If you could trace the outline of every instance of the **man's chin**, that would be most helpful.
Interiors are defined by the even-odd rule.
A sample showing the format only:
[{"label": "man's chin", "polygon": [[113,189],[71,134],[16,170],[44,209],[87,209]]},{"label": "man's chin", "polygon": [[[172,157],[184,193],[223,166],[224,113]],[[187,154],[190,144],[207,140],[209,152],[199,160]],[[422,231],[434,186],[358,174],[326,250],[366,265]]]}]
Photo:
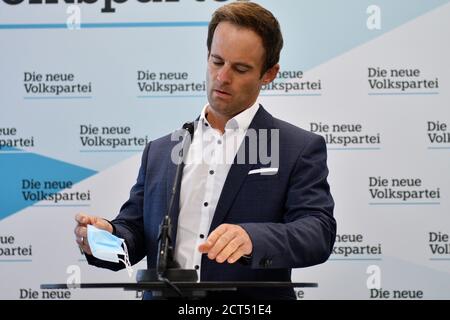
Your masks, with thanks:
[{"label": "man's chin", "polygon": [[228,115],[233,113],[232,110],[233,110],[232,106],[228,103],[223,102],[225,101],[219,101],[215,100],[208,103],[210,104],[210,108],[216,113],[227,116]]},{"label": "man's chin", "polygon": [[223,113],[227,110],[228,110],[228,105],[223,103],[224,102],[213,101],[210,105],[211,108],[214,112],[222,114]]}]

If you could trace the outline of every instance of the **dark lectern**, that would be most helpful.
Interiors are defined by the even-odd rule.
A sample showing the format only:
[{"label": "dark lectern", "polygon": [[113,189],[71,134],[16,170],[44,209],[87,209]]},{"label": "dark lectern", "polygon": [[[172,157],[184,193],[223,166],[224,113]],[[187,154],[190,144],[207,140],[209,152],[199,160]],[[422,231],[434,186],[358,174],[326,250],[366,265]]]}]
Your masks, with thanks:
[{"label": "dark lectern", "polygon": [[174,298],[197,299],[206,298],[209,292],[231,291],[235,291],[240,288],[297,288],[318,287],[318,283],[294,282],[172,282],[173,285],[177,287],[182,294],[182,297],[170,286],[164,282],[160,281],[152,282],[120,283],[93,283],[71,284],[42,284],[40,289],[48,289],[95,288],[117,288],[129,291],[151,291],[155,298],[168,299]]}]

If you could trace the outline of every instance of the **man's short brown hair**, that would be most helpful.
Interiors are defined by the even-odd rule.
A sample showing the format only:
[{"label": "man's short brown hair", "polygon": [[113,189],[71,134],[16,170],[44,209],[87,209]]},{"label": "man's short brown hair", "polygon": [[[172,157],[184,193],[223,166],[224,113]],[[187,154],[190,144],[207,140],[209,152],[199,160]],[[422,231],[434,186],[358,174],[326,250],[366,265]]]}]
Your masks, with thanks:
[{"label": "man's short brown hair", "polygon": [[210,53],[213,36],[216,28],[220,22],[229,22],[237,26],[250,29],[256,33],[261,37],[265,51],[264,63],[261,71],[261,75],[278,63],[280,57],[280,53],[283,46],[283,39],[278,21],[271,12],[256,3],[243,1],[238,1],[223,6],[216,10],[213,15],[208,27],[208,32],[207,43],[208,53]]}]

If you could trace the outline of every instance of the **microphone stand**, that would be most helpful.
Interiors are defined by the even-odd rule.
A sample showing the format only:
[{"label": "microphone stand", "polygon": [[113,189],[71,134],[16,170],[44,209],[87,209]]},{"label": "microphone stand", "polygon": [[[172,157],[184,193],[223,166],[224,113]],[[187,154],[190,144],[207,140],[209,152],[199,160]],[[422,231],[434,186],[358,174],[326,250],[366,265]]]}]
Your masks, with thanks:
[{"label": "microphone stand", "polygon": [[[196,282],[198,279],[197,271],[193,269],[181,269],[179,263],[175,260],[173,255],[172,232],[172,226],[170,217],[173,207],[178,188],[181,184],[182,172],[189,148],[193,137],[194,129],[194,124],[191,122],[183,125],[184,132],[183,137],[182,148],[180,152],[180,161],[177,166],[174,182],[171,191],[170,200],[167,212],[162,221],[159,230],[157,264],[156,269],[142,270],[138,270],[137,279],[137,283],[148,282],[163,281],[171,287],[182,297],[181,291],[170,281],[183,282]],[[190,135],[190,141],[186,138]]]}]

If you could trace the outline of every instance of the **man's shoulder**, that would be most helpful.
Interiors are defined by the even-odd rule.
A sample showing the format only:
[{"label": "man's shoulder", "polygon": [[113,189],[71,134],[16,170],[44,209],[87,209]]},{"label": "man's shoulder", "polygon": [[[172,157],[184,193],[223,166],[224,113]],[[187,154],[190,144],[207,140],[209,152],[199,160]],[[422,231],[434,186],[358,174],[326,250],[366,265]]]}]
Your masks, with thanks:
[{"label": "man's shoulder", "polygon": [[155,139],[150,142],[153,144],[159,144],[164,145],[171,141],[172,141],[172,137],[173,133],[170,133]]},{"label": "man's shoulder", "polygon": [[175,144],[179,142],[178,140],[174,140],[173,135],[173,133],[170,133],[163,136],[150,141],[146,146],[146,151],[143,152],[160,153],[160,154],[165,152],[172,149]]}]

